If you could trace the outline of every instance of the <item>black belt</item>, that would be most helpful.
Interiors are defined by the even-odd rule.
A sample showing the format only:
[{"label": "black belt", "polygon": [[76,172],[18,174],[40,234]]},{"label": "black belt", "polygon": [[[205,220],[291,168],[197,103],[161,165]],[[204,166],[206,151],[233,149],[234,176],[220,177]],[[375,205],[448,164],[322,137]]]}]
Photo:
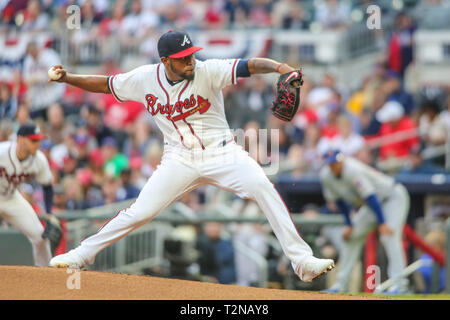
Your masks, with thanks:
[{"label": "black belt", "polygon": [[[222,146],[223,147],[227,145],[229,143],[235,140],[233,139],[235,138],[232,138],[228,140],[225,139],[218,144],[218,146]],[[169,145],[169,143],[168,142],[164,142],[164,145]]]}]

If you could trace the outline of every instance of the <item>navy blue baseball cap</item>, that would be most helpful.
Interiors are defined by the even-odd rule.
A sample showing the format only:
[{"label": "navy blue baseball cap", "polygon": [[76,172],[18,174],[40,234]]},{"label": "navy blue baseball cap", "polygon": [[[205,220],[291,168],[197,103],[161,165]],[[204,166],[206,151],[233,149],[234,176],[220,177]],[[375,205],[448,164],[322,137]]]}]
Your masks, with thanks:
[{"label": "navy blue baseball cap", "polygon": [[165,57],[176,58],[180,58],[188,56],[204,48],[201,47],[194,46],[189,36],[186,32],[180,31],[174,31],[170,30],[162,35],[158,41],[157,47],[160,58]]},{"label": "navy blue baseball cap", "polygon": [[17,133],[18,136],[22,136],[32,140],[41,140],[45,138],[45,135],[41,133],[41,132],[38,126],[31,122],[32,123],[27,123],[20,126]]},{"label": "navy blue baseball cap", "polygon": [[329,150],[326,154],[325,152],[324,159],[326,164],[330,164],[335,163],[341,161],[343,156],[340,150]]}]

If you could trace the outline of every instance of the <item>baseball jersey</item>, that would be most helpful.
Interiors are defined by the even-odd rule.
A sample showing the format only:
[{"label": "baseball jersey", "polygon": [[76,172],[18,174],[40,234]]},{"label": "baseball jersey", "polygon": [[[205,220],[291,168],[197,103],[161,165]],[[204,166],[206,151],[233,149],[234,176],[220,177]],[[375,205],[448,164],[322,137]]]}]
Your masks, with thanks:
[{"label": "baseball jersey", "polygon": [[173,85],[169,84],[165,74],[164,63],[141,66],[129,72],[108,77],[108,83],[110,90],[116,99],[121,102],[130,100],[143,103],[147,110],[155,119],[157,125],[164,135],[164,142],[170,145],[183,146],[189,149],[196,148],[204,149],[222,141],[233,137],[225,116],[222,90],[225,86],[236,83],[236,67],[239,59],[212,59],[204,61],[196,60],[195,71],[195,76],[193,80],[184,80]]},{"label": "baseball jersey", "polygon": [[[35,156],[30,156],[22,162],[16,157],[16,147],[17,145],[15,141],[7,141],[5,142],[0,142],[0,199],[8,199],[13,195],[19,185],[30,180],[35,179],[42,185],[46,185],[51,184],[53,180],[53,176],[46,157],[39,149]],[[2,206],[0,201],[0,210]]]},{"label": "baseball jersey", "polygon": [[344,200],[357,209],[364,204],[367,197],[375,193],[381,202],[392,194],[395,183],[394,179],[353,158],[347,157],[344,160],[342,173],[340,177],[336,177],[331,171],[329,166],[324,166],[320,172],[320,176],[324,196],[327,201],[335,201],[339,199]]}]

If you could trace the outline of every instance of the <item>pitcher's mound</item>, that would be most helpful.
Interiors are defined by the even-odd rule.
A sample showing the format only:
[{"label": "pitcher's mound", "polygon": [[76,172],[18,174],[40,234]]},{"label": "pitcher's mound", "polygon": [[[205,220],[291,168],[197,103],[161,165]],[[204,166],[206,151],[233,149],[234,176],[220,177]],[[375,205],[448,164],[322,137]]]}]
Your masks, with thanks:
[{"label": "pitcher's mound", "polygon": [[0,290],[0,300],[30,300],[34,299],[45,300],[65,300],[69,299],[86,300],[333,300],[376,299],[375,297],[366,297],[351,295],[338,295],[315,292],[273,289],[256,288],[233,285],[224,285],[201,282],[181,280],[135,275],[121,274],[92,271],[82,271],[77,273],[73,270],[59,269],[47,267],[12,266],[0,266],[0,281],[2,290]]}]

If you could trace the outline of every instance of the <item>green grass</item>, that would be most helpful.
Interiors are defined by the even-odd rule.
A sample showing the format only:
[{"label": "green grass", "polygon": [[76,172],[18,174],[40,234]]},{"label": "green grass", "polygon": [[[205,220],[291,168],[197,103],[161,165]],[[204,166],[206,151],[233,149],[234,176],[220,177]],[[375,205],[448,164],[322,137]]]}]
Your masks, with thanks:
[{"label": "green grass", "polygon": [[363,293],[360,295],[365,296],[372,296],[376,297],[392,299],[405,300],[450,300],[450,294],[416,294],[394,295],[389,295],[375,294]]}]

